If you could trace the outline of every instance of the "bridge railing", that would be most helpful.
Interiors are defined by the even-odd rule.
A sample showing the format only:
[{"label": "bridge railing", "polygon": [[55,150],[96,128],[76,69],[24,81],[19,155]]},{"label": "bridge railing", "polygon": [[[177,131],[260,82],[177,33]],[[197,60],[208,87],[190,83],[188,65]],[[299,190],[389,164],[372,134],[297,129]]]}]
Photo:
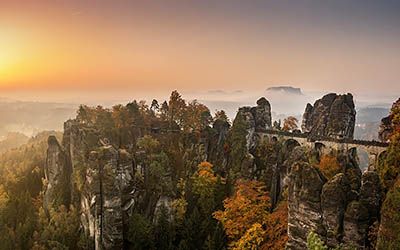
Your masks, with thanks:
[{"label": "bridge railing", "polygon": [[374,140],[370,141],[364,140],[360,140],[345,138],[336,138],[330,137],[316,136],[312,136],[308,133],[294,132],[285,131],[270,129],[257,129],[256,132],[269,134],[274,135],[286,136],[290,137],[299,138],[305,138],[309,141],[311,142],[320,141],[326,141],[338,143],[354,144],[368,146],[387,147],[389,143],[376,141]]}]

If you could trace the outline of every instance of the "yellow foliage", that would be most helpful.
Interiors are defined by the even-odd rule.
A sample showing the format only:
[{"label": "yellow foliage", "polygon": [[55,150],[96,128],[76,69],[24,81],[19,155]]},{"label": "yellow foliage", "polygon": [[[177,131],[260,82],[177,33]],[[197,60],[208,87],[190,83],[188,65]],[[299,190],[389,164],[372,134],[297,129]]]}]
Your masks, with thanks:
[{"label": "yellow foliage", "polygon": [[231,246],[233,250],[257,250],[263,241],[265,237],[266,232],[265,231],[260,223],[254,223],[251,228],[249,228],[243,236],[236,242]]}]

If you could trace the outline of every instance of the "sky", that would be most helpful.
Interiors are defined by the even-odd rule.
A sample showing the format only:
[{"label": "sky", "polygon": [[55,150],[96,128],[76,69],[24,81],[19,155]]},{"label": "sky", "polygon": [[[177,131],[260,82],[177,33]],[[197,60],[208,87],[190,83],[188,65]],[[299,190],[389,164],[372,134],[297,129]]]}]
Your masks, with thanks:
[{"label": "sky", "polygon": [[203,1],[126,1],[66,0],[38,1],[0,0],[0,97],[26,98],[34,100],[71,101],[78,102],[89,99],[115,100],[165,95],[175,89],[199,99],[207,99],[210,91],[226,91],[225,100],[229,101],[231,92],[257,95],[270,86],[291,85],[312,92],[350,92],[366,96],[399,96],[400,90],[399,76],[400,62],[400,0],[344,0],[326,1],[314,0],[239,1],[233,0]]}]

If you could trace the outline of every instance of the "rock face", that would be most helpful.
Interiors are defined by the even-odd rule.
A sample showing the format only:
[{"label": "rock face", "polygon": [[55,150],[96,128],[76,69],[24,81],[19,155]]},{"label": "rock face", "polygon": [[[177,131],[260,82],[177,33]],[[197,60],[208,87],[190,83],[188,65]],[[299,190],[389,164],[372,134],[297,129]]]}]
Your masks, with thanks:
[{"label": "rock face", "polygon": [[43,201],[44,203],[44,208],[48,211],[51,207],[55,208],[61,205],[64,205],[68,207],[71,202],[71,178],[72,170],[70,162],[68,158],[63,149],[58,142],[55,136],[50,136],[48,139],[48,146],[46,163],[45,168],[45,179],[47,184],[45,189]]},{"label": "rock face", "polygon": [[271,107],[269,101],[263,97],[256,101],[257,105],[257,106],[251,108],[251,112],[254,118],[255,122],[255,126],[256,130],[259,129],[264,129],[271,128],[272,123],[271,112]]},{"label": "rock face", "polygon": [[259,132],[269,128],[271,128],[271,107],[268,101],[263,97],[257,101],[257,106],[253,107],[243,107],[239,108],[234,121],[232,129],[235,130],[237,127],[245,137],[245,140],[247,152],[242,161],[239,165],[242,177],[250,178],[256,172],[255,166],[255,162],[254,151],[259,143],[261,139]]},{"label": "rock face", "polygon": [[[288,185],[289,208],[288,213],[288,238],[287,249],[306,249],[307,239],[308,234],[313,231],[319,235],[326,243],[330,247],[335,247],[340,244],[347,246],[357,247],[355,249],[364,249],[369,247],[368,234],[369,229],[378,219],[379,211],[381,202],[381,191],[379,178],[376,172],[372,171],[366,171],[360,179],[359,174],[361,172],[355,170],[351,163],[346,163],[344,171],[337,174],[329,180],[326,180],[319,171],[308,163],[306,158],[298,158],[298,160],[294,161],[290,171]],[[300,147],[297,147],[293,152],[299,151]]]},{"label": "rock face", "polygon": [[332,93],[333,94],[328,94],[315,102],[314,105],[307,104],[303,117],[302,128],[303,132],[309,133],[311,137],[322,137],[345,138],[353,138],[355,122],[355,117],[356,113],[352,94],[339,95]]},{"label": "rock face", "polygon": [[122,249],[123,245],[124,222],[124,214],[131,207],[132,203],[131,198],[129,194],[132,190],[133,172],[132,161],[129,160],[129,156],[121,157],[120,152],[111,146],[103,146],[97,151],[91,152],[91,165],[86,176],[86,183],[84,191],[82,195],[82,223],[91,238],[94,238],[95,249]]},{"label": "rock face", "polygon": [[267,129],[271,128],[272,123],[271,108],[269,101],[263,97],[257,100],[257,106],[253,107],[243,107],[239,108],[237,115],[235,119],[239,116],[244,120],[247,132],[246,140],[247,142],[247,148],[250,150],[255,147],[257,143],[257,139],[255,133],[258,131]]},{"label": "rock face", "polygon": [[323,220],[321,206],[321,192],[326,181],[317,169],[313,167],[307,162],[296,162],[292,167],[289,177],[288,202],[288,238],[287,249],[306,249],[307,236],[310,231],[313,231],[321,235],[325,235],[325,230],[323,226]]},{"label": "rock face", "polygon": [[343,219],[346,207],[347,200],[347,195],[350,190],[350,185],[345,175],[341,173],[335,176],[324,185],[322,190],[321,197],[321,205],[323,220],[323,224],[326,230],[326,240],[328,245],[333,246],[338,245],[341,240],[342,236],[343,226]]},{"label": "rock face", "polygon": [[[380,140],[385,142],[389,141],[390,138],[389,138],[392,133],[393,133],[392,120],[392,115],[390,114],[389,116],[385,117],[381,120],[381,124],[379,130],[379,138]],[[400,109],[400,97],[392,106],[392,110],[396,109]]]},{"label": "rock face", "polygon": [[[136,191],[134,183],[134,176],[136,169],[132,156],[124,150],[119,150],[104,142],[94,130],[78,124],[73,119],[64,124],[63,146],[60,146],[55,137],[50,137],[47,159],[46,173],[47,185],[44,202],[45,208],[57,202],[57,197],[67,197],[63,199],[71,203],[71,195],[75,205],[80,206],[82,227],[88,240],[90,249],[123,249],[123,238],[135,200]],[[72,181],[72,175],[81,177]],[[72,189],[72,182],[76,185]],[[75,189],[75,193],[70,191]]]}]

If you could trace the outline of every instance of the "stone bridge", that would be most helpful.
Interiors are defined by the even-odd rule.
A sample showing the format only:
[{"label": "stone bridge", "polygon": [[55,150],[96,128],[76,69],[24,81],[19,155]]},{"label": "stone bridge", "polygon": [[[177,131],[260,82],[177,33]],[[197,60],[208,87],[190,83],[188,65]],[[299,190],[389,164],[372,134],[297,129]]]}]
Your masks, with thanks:
[{"label": "stone bridge", "polygon": [[360,149],[368,153],[368,157],[369,161],[368,166],[368,170],[373,170],[377,164],[377,162],[381,154],[385,152],[388,146],[388,143],[375,141],[371,141],[348,139],[339,139],[327,137],[311,137],[306,133],[296,133],[276,130],[268,129],[263,129],[255,131],[262,136],[267,136],[270,138],[282,139],[286,141],[293,140],[301,146],[305,146],[327,152],[329,150],[333,149],[343,151],[350,151]]}]

